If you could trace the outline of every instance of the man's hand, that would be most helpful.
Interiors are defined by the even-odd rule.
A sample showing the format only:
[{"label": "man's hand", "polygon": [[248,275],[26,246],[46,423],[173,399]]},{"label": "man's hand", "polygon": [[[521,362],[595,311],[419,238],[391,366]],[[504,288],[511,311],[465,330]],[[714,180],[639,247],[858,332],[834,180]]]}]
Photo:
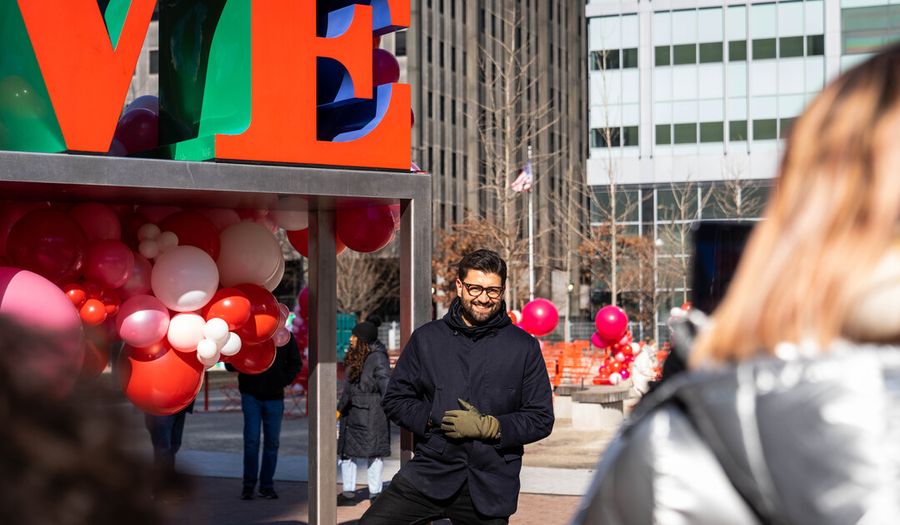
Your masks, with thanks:
[{"label": "man's hand", "polygon": [[444,413],[442,420],[441,429],[448,438],[466,438],[488,440],[494,439],[498,436],[500,429],[500,423],[494,416],[484,415],[474,406],[461,399],[457,399],[463,410],[449,410]]}]

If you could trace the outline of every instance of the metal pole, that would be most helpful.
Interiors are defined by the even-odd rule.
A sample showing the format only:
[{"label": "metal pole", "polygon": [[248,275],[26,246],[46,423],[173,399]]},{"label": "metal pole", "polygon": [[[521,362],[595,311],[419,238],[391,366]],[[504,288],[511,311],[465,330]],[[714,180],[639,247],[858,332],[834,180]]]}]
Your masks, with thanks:
[{"label": "metal pole", "polygon": [[309,472],[308,479],[309,523],[317,525],[332,525],[337,522],[336,511],[336,420],[335,415],[336,397],[336,282],[335,227],[335,214],[333,210],[316,210],[309,213],[309,309],[309,409],[308,456]]},{"label": "metal pole", "polygon": [[533,200],[533,192],[536,179],[534,172],[534,167],[532,163],[532,146],[528,145],[527,153],[528,159],[528,164],[531,170],[531,174],[532,180],[531,187],[528,191],[528,233],[529,237],[528,242],[529,266],[529,300],[534,300],[534,290],[535,286],[534,273],[534,238],[533,231],[534,223]]}]

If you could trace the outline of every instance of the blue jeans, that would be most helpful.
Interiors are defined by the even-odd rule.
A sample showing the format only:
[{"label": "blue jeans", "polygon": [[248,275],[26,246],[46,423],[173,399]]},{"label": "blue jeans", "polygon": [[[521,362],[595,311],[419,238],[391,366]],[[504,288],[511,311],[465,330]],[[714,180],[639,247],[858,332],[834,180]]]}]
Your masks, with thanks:
[{"label": "blue jeans", "polygon": [[[243,433],[244,443],[244,455],[243,486],[244,490],[253,490],[258,480],[260,490],[273,489],[275,485],[273,479],[276,468],[280,433],[284,408],[284,400],[260,400],[249,394],[241,394],[244,423]],[[261,468],[259,464],[260,432],[261,428],[263,435],[263,447]]]},{"label": "blue jeans", "polygon": [[186,412],[183,410],[174,415],[164,416],[157,416],[145,413],[145,425],[150,435],[154,450],[154,461],[158,467],[174,469],[175,456],[181,446]]}]

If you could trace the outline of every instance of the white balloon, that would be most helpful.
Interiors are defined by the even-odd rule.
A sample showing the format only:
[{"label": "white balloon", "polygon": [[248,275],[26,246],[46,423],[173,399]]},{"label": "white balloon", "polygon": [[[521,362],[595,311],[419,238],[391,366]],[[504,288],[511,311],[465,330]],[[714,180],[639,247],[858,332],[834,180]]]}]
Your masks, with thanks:
[{"label": "white balloon", "polygon": [[290,333],[287,329],[283,327],[279,327],[273,336],[273,341],[276,347],[280,347],[286,345],[290,340]]},{"label": "white balloon", "polygon": [[200,315],[192,313],[181,313],[172,317],[169,325],[167,337],[170,344],[177,350],[186,352],[191,351],[195,351],[199,342],[204,338],[204,327],[206,323],[205,319]]},{"label": "white balloon", "polygon": [[145,240],[140,242],[138,250],[141,255],[147,259],[154,259],[160,254],[159,246],[156,240]]},{"label": "white balloon", "polygon": [[162,253],[168,251],[179,244],[179,240],[176,233],[169,231],[165,231],[167,232],[162,232],[156,240],[159,245],[159,249]]},{"label": "white balloon", "polygon": [[220,350],[221,355],[230,356],[237,354],[240,351],[242,344],[240,337],[234,332],[230,332],[227,340]]},{"label": "white balloon", "polygon": [[264,288],[271,292],[275,290],[280,283],[284,275],[285,269],[285,262],[282,256],[275,272],[263,285]]},{"label": "white balloon", "polygon": [[221,348],[225,343],[229,336],[229,328],[227,323],[225,320],[218,318],[214,318],[207,321],[203,329],[203,334],[205,338],[211,340],[216,343],[217,348]]},{"label": "white balloon", "polygon": [[612,385],[616,385],[620,383],[622,380],[621,374],[617,372],[615,372],[611,374],[610,373],[609,380]]},{"label": "white balloon", "polygon": [[245,221],[228,226],[221,234],[221,249],[217,262],[222,285],[227,287],[243,283],[249,283],[262,286],[270,280],[276,274],[279,264],[283,264],[283,256],[281,247],[274,234],[258,223]]},{"label": "white balloon", "polygon": [[219,356],[219,350],[217,344],[212,340],[204,338],[197,344],[197,352],[198,358],[202,360],[215,358],[217,361]]},{"label": "white balloon", "polygon": [[270,215],[274,220],[277,225],[287,230],[301,230],[308,227],[308,213],[306,210],[307,205],[306,200],[300,197],[292,196],[288,196],[279,200],[278,209],[271,210]]},{"label": "white balloon", "polygon": [[137,235],[138,239],[142,241],[147,240],[153,240],[157,238],[160,234],[160,230],[158,226],[152,223],[146,223],[138,229]]},{"label": "white balloon", "polygon": [[158,257],[151,274],[151,287],[155,296],[169,309],[180,312],[198,311],[209,302],[218,288],[219,276],[216,264],[206,252],[193,246],[177,246]]},{"label": "white balloon", "polygon": [[219,360],[219,355],[217,354],[214,356],[205,358],[200,356],[199,352],[197,355],[198,361],[202,364],[207,368],[214,366]]}]

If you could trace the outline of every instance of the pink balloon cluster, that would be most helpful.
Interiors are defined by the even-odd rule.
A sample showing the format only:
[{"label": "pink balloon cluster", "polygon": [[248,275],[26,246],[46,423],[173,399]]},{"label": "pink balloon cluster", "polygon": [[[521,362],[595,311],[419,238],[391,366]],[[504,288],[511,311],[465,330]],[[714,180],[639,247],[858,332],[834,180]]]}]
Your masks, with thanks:
[{"label": "pink balloon cluster", "polygon": [[559,315],[557,310],[551,301],[542,298],[538,298],[531,301],[524,306],[521,311],[521,316],[518,321],[517,325],[527,332],[537,337],[542,337],[548,335],[554,331],[559,321]]}]

